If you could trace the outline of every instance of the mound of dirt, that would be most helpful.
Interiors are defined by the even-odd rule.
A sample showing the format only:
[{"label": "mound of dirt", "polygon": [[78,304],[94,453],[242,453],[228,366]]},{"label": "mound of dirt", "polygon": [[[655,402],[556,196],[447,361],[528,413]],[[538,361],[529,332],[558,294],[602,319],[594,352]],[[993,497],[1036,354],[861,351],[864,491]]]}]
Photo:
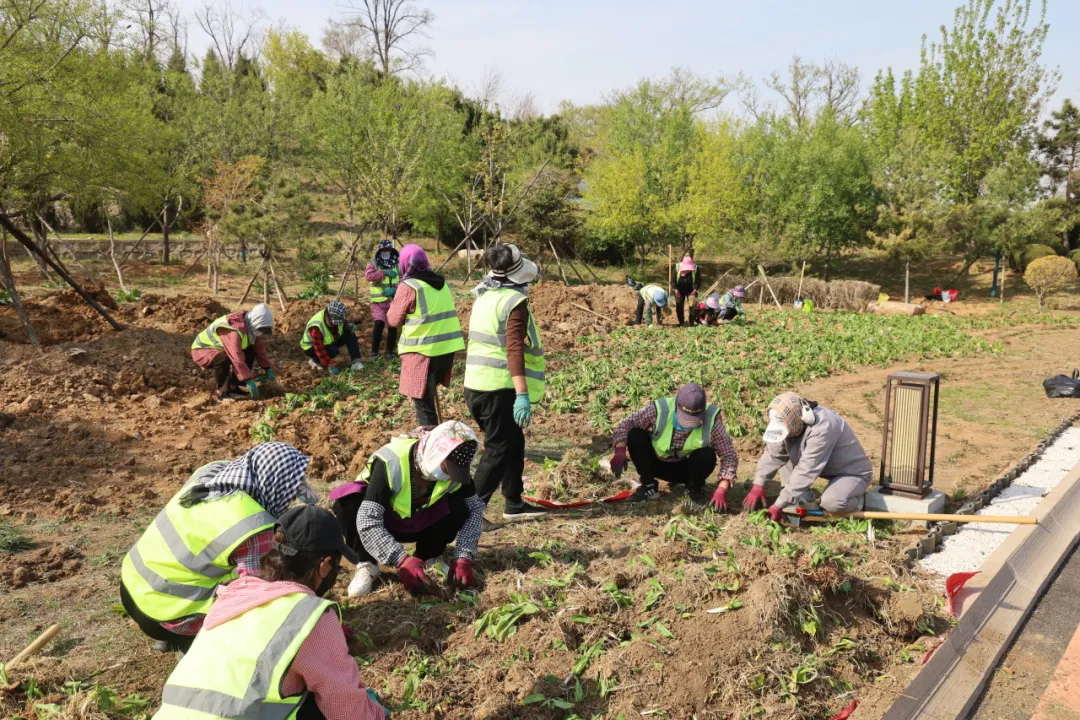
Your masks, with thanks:
[{"label": "mound of dirt", "polygon": [[[68,289],[33,298],[24,299],[23,304],[29,314],[31,322],[42,344],[46,346],[67,342],[81,341],[112,330],[109,324],[72,289]],[[29,344],[29,338],[13,306],[0,307],[0,341],[21,344]],[[107,309],[116,310],[117,304],[101,283],[85,283],[82,287]]]},{"label": "mound of dirt", "polygon": [[229,312],[228,308],[216,299],[208,297],[185,297],[165,298],[157,295],[149,294],[141,297],[138,303],[125,307],[122,314],[130,322],[156,327],[173,332],[193,335],[199,332],[215,319]]},{"label": "mound of dirt", "polygon": [[54,544],[40,549],[11,556],[5,555],[0,565],[0,581],[6,584],[14,590],[33,582],[53,582],[76,574],[82,567],[82,555],[72,546],[64,544]]},{"label": "mound of dirt", "polygon": [[[333,297],[326,297],[312,300],[294,300],[288,304],[288,312],[280,314],[280,307],[274,304],[275,322],[275,333],[286,334],[301,333],[312,316],[326,307]],[[363,324],[370,327],[371,316],[369,303],[359,303],[353,298],[342,298],[342,302],[346,305],[349,321],[359,326]]]}]

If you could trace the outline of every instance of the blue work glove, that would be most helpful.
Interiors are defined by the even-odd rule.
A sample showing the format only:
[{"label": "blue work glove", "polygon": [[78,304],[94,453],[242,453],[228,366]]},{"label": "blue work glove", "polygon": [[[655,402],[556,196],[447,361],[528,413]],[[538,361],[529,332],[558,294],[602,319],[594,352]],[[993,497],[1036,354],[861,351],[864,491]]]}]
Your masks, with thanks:
[{"label": "blue work glove", "polygon": [[525,393],[517,393],[513,408],[513,414],[515,422],[522,428],[527,428],[530,423],[532,414],[531,405],[529,395],[526,391]]},{"label": "blue work glove", "polygon": [[374,702],[382,707],[384,714],[385,718],[390,718],[391,712],[389,709],[382,705],[381,699],[372,689],[368,688],[366,692],[369,698]]},{"label": "blue work glove", "polygon": [[339,375],[341,371],[339,370],[341,369],[336,366],[331,366],[328,371],[330,375],[335,376]]},{"label": "blue work glove", "polygon": [[266,380],[270,382],[276,382],[277,379],[273,369],[268,368],[265,371]]},{"label": "blue work glove", "polygon": [[257,385],[254,379],[251,379],[245,382],[250,395],[253,400],[257,400],[259,397],[259,390]]},{"label": "blue work glove", "polygon": [[353,334],[356,334],[357,330],[356,326],[354,323],[350,322],[347,326],[348,330]]},{"label": "blue work glove", "polygon": [[384,297],[393,298],[396,292],[396,287],[388,287],[383,289],[382,293]]}]

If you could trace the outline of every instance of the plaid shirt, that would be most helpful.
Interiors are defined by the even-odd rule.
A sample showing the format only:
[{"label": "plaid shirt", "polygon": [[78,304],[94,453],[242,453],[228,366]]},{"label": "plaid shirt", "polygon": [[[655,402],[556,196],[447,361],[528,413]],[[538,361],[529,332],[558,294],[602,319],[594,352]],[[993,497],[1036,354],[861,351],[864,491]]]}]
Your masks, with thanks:
[{"label": "plaid shirt", "polygon": [[[734,482],[736,478],[738,459],[733,443],[719,412],[711,432],[711,447],[715,452],[719,461],[718,480],[723,481]],[[657,411],[654,403],[650,403],[626,418],[617,426],[613,434],[613,445],[625,444],[631,429],[641,429],[651,433],[656,429]],[[674,427],[672,433],[671,449],[681,450],[691,432]]]},{"label": "plaid shirt", "polygon": [[[261,576],[261,558],[268,553],[272,546],[273,538],[273,531],[265,530],[250,537],[234,550],[229,559],[230,564],[235,566],[239,576]],[[206,615],[198,614],[161,624],[163,628],[178,635],[193,636],[201,630]]]},{"label": "plaid shirt", "polygon": [[[307,331],[311,340],[314,351],[320,364],[325,368],[331,365],[332,359],[329,355],[325,347],[323,334],[318,328],[312,327]],[[334,328],[330,326],[331,337],[333,341]]]}]

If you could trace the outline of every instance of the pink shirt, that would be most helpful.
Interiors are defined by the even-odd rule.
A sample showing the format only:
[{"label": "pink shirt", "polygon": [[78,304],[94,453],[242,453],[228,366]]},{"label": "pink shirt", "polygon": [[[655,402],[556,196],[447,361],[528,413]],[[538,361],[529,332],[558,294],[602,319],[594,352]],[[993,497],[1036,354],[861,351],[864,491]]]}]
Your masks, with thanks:
[{"label": "pink shirt", "polygon": [[[244,382],[253,378],[254,374],[247,364],[243,349],[240,333],[246,331],[245,312],[237,312],[228,316],[228,323],[235,332],[225,328],[220,328],[217,332],[219,338],[240,382]],[[191,353],[194,361],[201,367],[207,370],[221,351],[210,348],[193,348]],[[257,362],[264,369],[272,368],[262,336],[254,335],[254,349]]]},{"label": "pink shirt", "polygon": [[[430,358],[418,352],[407,352],[400,355],[402,365],[399,380],[399,392],[409,398],[422,399],[425,395]],[[415,310],[416,290],[403,282],[397,286],[397,290],[388,310],[388,324],[392,327],[402,327],[408,314]],[[437,378],[438,383],[449,387],[452,375],[452,366],[442,378]]]},{"label": "pink shirt", "polygon": [[[318,621],[301,646],[281,684],[281,691],[284,696],[300,695],[305,689],[314,695],[318,708],[328,720],[385,720],[382,708],[368,697],[355,660],[349,655],[345,635],[335,611],[329,609]],[[218,598],[206,616],[205,627],[210,629],[272,600],[294,593],[315,594],[308,586],[290,582],[269,582],[253,576],[245,576],[218,590]]]}]

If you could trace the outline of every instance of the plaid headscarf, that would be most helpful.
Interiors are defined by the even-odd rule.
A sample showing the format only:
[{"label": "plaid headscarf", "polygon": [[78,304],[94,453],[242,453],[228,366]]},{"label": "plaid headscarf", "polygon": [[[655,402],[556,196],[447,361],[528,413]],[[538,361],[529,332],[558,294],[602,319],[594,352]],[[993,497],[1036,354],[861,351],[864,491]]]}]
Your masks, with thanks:
[{"label": "plaid headscarf", "polygon": [[257,446],[239,458],[223,466],[212,478],[196,483],[181,500],[181,506],[188,507],[201,502],[212,501],[242,491],[249,495],[274,517],[279,517],[298,497],[305,502],[317,502],[318,498],[305,480],[307,468],[310,458],[292,446],[281,442],[269,442]]},{"label": "plaid headscarf", "polygon": [[344,324],[347,314],[346,306],[341,301],[331,301],[327,307],[327,314],[330,320],[333,325],[339,325]]},{"label": "plaid headscarf", "polygon": [[765,414],[768,421],[769,411],[775,411],[787,428],[791,436],[798,436],[806,428],[802,418],[803,401],[796,393],[788,392],[777,396],[770,402]]}]

